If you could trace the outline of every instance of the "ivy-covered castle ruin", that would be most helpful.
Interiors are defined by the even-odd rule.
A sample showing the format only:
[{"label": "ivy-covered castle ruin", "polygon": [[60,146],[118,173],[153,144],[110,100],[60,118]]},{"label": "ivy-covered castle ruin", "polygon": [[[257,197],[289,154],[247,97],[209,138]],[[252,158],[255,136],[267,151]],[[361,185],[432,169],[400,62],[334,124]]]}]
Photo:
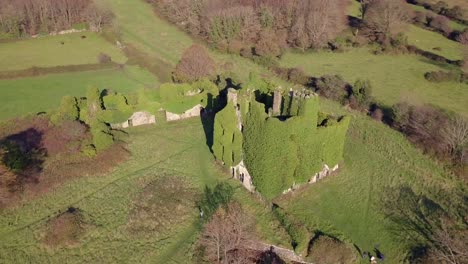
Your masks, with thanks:
[{"label": "ivy-covered castle ruin", "polygon": [[251,190],[255,189],[268,198],[273,198],[294,186],[312,181],[316,181],[324,167],[337,168],[338,163],[342,161],[345,138],[349,124],[349,117],[333,117],[319,112],[319,96],[307,90],[295,91],[286,91],[278,89],[273,93],[272,104],[261,103],[256,100],[258,92],[250,90],[240,90],[229,89],[227,106],[215,115],[213,152],[217,160],[222,161],[225,165],[230,167],[232,175],[242,181],[245,187]]}]

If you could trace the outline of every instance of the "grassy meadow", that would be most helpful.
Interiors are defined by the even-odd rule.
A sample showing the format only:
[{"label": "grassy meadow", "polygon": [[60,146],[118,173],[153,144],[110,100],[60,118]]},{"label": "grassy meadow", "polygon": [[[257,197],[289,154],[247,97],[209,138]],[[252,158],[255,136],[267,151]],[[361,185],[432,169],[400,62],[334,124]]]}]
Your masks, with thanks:
[{"label": "grassy meadow", "polygon": [[[0,71],[9,71],[26,69],[32,67],[48,67],[68,65],[94,64],[98,62],[98,54],[104,53],[110,56],[114,62],[121,63],[126,63],[126,58],[122,51],[114,44],[109,43],[97,33],[87,32],[76,33],[63,35],[41,37],[36,39],[29,39],[10,42],[0,43]],[[86,38],[81,38],[81,36],[86,36]]]},{"label": "grassy meadow", "polygon": [[414,25],[409,25],[405,33],[408,38],[408,44],[413,45],[425,51],[431,52],[435,54],[439,55],[451,60],[463,60],[463,45],[458,42],[449,39],[439,33],[426,30],[421,28]]},{"label": "grassy meadow", "polygon": [[[211,186],[229,178],[214,162],[213,157],[205,143],[205,135],[199,118],[173,123],[160,122],[155,126],[128,129],[127,142],[131,157],[108,174],[77,178],[50,192],[31,200],[25,198],[21,205],[0,211],[0,263],[117,263],[187,263],[193,251],[193,244],[201,227],[195,202],[205,185]],[[358,113],[349,113],[334,103],[322,99],[321,108],[327,112],[354,115],[345,145],[345,161],[339,174],[275,200],[287,212],[302,222],[311,230],[321,230],[355,244],[363,251],[372,251],[376,244],[385,255],[387,263],[401,263],[405,252],[403,246],[392,234],[379,208],[380,193],[389,186],[409,185],[416,191],[430,196],[429,189],[443,189],[449,192],[456,187],[449,173],[420,152],[399,133]],[[449,69],[418,56],[408,55],[372,55],[368,49],[360,48],[341,53],[318,52],[302,53],[287,53],[281,60],[282,66],[302,68],[311,75],[339,74],[352,83],[359,78],[371,80],[377,101],[390,105],[406,99],[414,103],[427,103],[468,116],[468,84],[426,82],[424,72]],[[0,121],[32,113],[49,110],[59,105],[61,97],[65,95],[83,96],[90,86],[122,92],[129,92],[143,87],[154,88],[159,84],[158,78],[147,71],[135,66],[126,66],[122,69],[113,69],[73,73],[52,74],[43,76],[0,81]],[[107,52],[116,62],[123,63],[127,60],[122,52],[95,33],[81,33],[0,44],[0,71],[24,69],[34,66],[47,67],[61,65],[96,63],[98,52]],[[99,0],[113,9],[123,43],[131,45],[152,59],[174,66],[193,41],[189,36],[155,15],[151,6],[142,0]],[[129,223],[137,200],[151,182],[164,183],[155,189],[155,196],[162,201],[173,201],[177,195],[159,198],[165,183],[170,185],[174,179],[195,191],[194,198],[180,207],[163,207],[153,215],[167,230],[157,235],[136,235],[129,231]],[[85,216],[87,226],[85,234],[77,245],[59,248],[49,248],[42,243],[48,221],[70,207],[80,208]],[[237,187],[235,197],[257,221],[257,231],[262,239],[289,248],[289,238],[267,207],[235,183],[228,181]],[[229,67],[238,80],[246,80],[252,71],[267,76],[287,86],[271,73],[247,59],[210,50],[219,67]],[[441,55],[454,59],[459,58],[459,46],[434,33],[411,26],[409,40],[423,49],[441,48]],[[180,215],[177,224],[171,217]],[[84,34],[88,35],[86,39],[79,38]],[[181,212],[190,212],[182,217]],[[142,222],[143,226],[153,224]]]},{"label": "grassy meadow", "polygon": [[310,74],[317,77],[327,74],[340,74],[347,82],[354,83],[358,78],[370,80],[373,87],[373,94],[378,101],[388,105],[394,104],[402,100],[406,100],[415,103],[425,103],[468,116],[468,110],[466,98],[468,98],[468,84],[446,82],[436,83],[425,81],[424,74],[429,71],[448,70],[445,66],[439,66],[422,57],[414,55],[373,55],[367,48],[360,48],[341,53],[322,52],[298,53],[286,53],[281,60],[281,65],[287,67],[300,67]]},{"label": "grassy meadow", "polygon": [[17,79],[4,80],[0,80],[0,121],[32,113],[47,111],[59,106],[61,98],[66,95],[70,95],[80,97],[85,96],[86,90],[90,87],[97,87],[101,89],[110,89],[121,92],[129,92],[145,87],[152,88],[157,87],[158,81],[155,77],[146,71],[136,66],[127,66],[123,69],[110,69],[70,73],[52,74],[42,76]]},{"label": "grassy meadow", "polygon": [[[195,203],[205,185],[211,186],[228,178],[214,163],[213,158],[205,143],[205,137],[202,124],[198,118],[189,120],[133,129],[129,130],[128,149],[132,154],[129,160],[120,165],[107,175],[86,176],[72,181],[43,196],[30,201],[24,201],[23,205],[0,212],[0,263],[22,263],[26,262],[43,263],[84,263],[113,263],[117,262],[140,263],[186,263],[193,249],[192,244],[200,228],[199,216]],[[162,206],[153,217],[165,227],[157,236],[130,232],[128,223],[132,215],[135,199],[141,195],[146,186],[153,182],[161,183],[161,179],[165,180],[150,195],[159,195],[158,189],[162,191],[166,188],[163,184],[173,184],[170,178],[193,188],[196,194],[193,199],[174,208]],[[59,248],[50,248],[41,243],[48,220],[70,207],[79,208],[85,215],[87,230],[79,245]],[[275,225],[274,218],[256,199],[241,188],[237,188],[236,197],[244,204],[247,211],[258,215],[259,233],[273,242],[287,244],[287,238],[281,229],[272,229]],[[161,196],[162,203],[174,204],[175,195],[168,197]],[[133,223],[145,227],[138,217]],[[178,215],[178,211],[189,212],[189,215]]]},{"label": "grassy meadow", "polygon": [[[308,186],[294,193],[281,197],[274,202],[301,221],[311,230],[318,229],[354,243],[363,251],[372,252],[376,244],[390,263],[401,263],[405,249],[398,241],[388,226],[389,222],[381,215],[379,200],[384,189],[392,186],[407,185],[422,193],[433,195],[429,190],[442,189],[449,191],[457,188],[456,183],[452,181],[448,173],[418,150],[399,133],[366,117],[354,115],[345,145],[344,163],[338,175],[330,177],[314,185]],[[322,101],[322,109],[335,112],[338,106],[333,103]]]}]

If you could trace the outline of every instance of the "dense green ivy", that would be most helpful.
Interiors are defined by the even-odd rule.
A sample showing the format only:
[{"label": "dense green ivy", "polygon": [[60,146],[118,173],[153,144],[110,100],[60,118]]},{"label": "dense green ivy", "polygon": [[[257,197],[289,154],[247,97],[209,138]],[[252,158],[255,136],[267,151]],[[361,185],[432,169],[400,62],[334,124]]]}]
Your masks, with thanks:
[{"label": "dense green ivy", "polygon": [[212,149],[215,156],[218,160],[222,160],[227,166],[231,166],[236,165],[241,161],[242,145],[243,140],[242,138],[242,134],[237,125],[238,124],[236,112],[236,107],[232,103],[228,103],[226,107],[221,111],[217,114],[214,125],[214,138],[213,145]]},{"label": "dense green ivy", "polygon": [[319,104],[317,95],[306,99],[295,97],[285,96],[280,117],[270,117],[266,114],[264,105],[241,93],[238,98],[241,108],[244,126],[242,135],[237,136],[234,131],[238,131],[235,109],[231,103],[217,115],[215,121],[213,150],[217,159],[223,161],[230,166],[239,162],[235,159],[239,145],[234,144],[236,138],[242,136],[242,154],[255,186],[267,198],[273,198],[295,184],[304,183],[313,177],[315,173],[319,172],[325,164],[333,166],[339,163],[343,157],[344,142],[349,122],[349,118],[334,119],[319,112]]}]

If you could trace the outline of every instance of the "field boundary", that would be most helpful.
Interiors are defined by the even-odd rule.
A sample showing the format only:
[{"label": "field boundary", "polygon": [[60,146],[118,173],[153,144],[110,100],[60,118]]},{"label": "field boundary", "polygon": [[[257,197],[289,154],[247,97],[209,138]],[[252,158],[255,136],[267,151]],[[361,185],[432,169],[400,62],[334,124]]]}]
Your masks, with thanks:
[{"label": "field boundary", "polygon": [[86,64],[78,65],[68,65],[64,66],[44,67],[33,67],[26,69],[22,70],[6,71],[0,71],[0,80],[13,79],[29,77],[33,77],[50,74],[65,73],[100,70],[107,69],[115,69],[123,67],[124,65],[113,62],[107,63]]}]

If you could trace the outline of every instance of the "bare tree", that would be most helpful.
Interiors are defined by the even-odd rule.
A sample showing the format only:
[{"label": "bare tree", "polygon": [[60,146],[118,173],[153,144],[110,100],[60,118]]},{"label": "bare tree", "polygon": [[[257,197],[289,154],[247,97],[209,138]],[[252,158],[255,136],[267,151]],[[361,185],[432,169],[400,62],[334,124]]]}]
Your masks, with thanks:
[{"label": "bare tree", "polygon": [[188,49],[186,50],[182,56],[181,60],[176,67],[174,74],[174,80],[182,82],[192,82],[204,78],[213,78],[215,74],[215,62],[210,56],[205,48],[201,46],[197,45],[193,45]]},{"label": "bare tree", "polygon": [[248,254],[246,254],[248,245],[252,239],[252,221],[243,211],[241,207],[238,203],[231,203],[225,208],[222,207],[217,210],[208,223],[207,223],[200,239],[200,244],[205,248],[205,258],[209,261],[215,263],[250,263]]},{"label": "bare tree", "polygon": [[406,2],[402,0],[369,0],[369,1],[365,8],[365,13],[363,21],[365,27],[372,36],[383,42],[388,40],[392,35],[398,33],[409,20],[409,11],[408,13]]},{"label": "bare tree", "polygon": [[449,152],[451,153],[453,157],[460,158],[458,159],[463,160],[462,153],[463,155],[463,149],[467,147],[468,141],[468,119],[458,116],[450,121],[444,128],[442,132]]},{"label": "bare tree", "polygon": [[453,230],[453,224],[449,224],[448,225],[446,221],[442,221],[442,225],[440,229],[435,232],[433,239],[434,239],[433,246],[430,251],[431,258],[441,263],[457,264],[468,263],[468,230]]}]

